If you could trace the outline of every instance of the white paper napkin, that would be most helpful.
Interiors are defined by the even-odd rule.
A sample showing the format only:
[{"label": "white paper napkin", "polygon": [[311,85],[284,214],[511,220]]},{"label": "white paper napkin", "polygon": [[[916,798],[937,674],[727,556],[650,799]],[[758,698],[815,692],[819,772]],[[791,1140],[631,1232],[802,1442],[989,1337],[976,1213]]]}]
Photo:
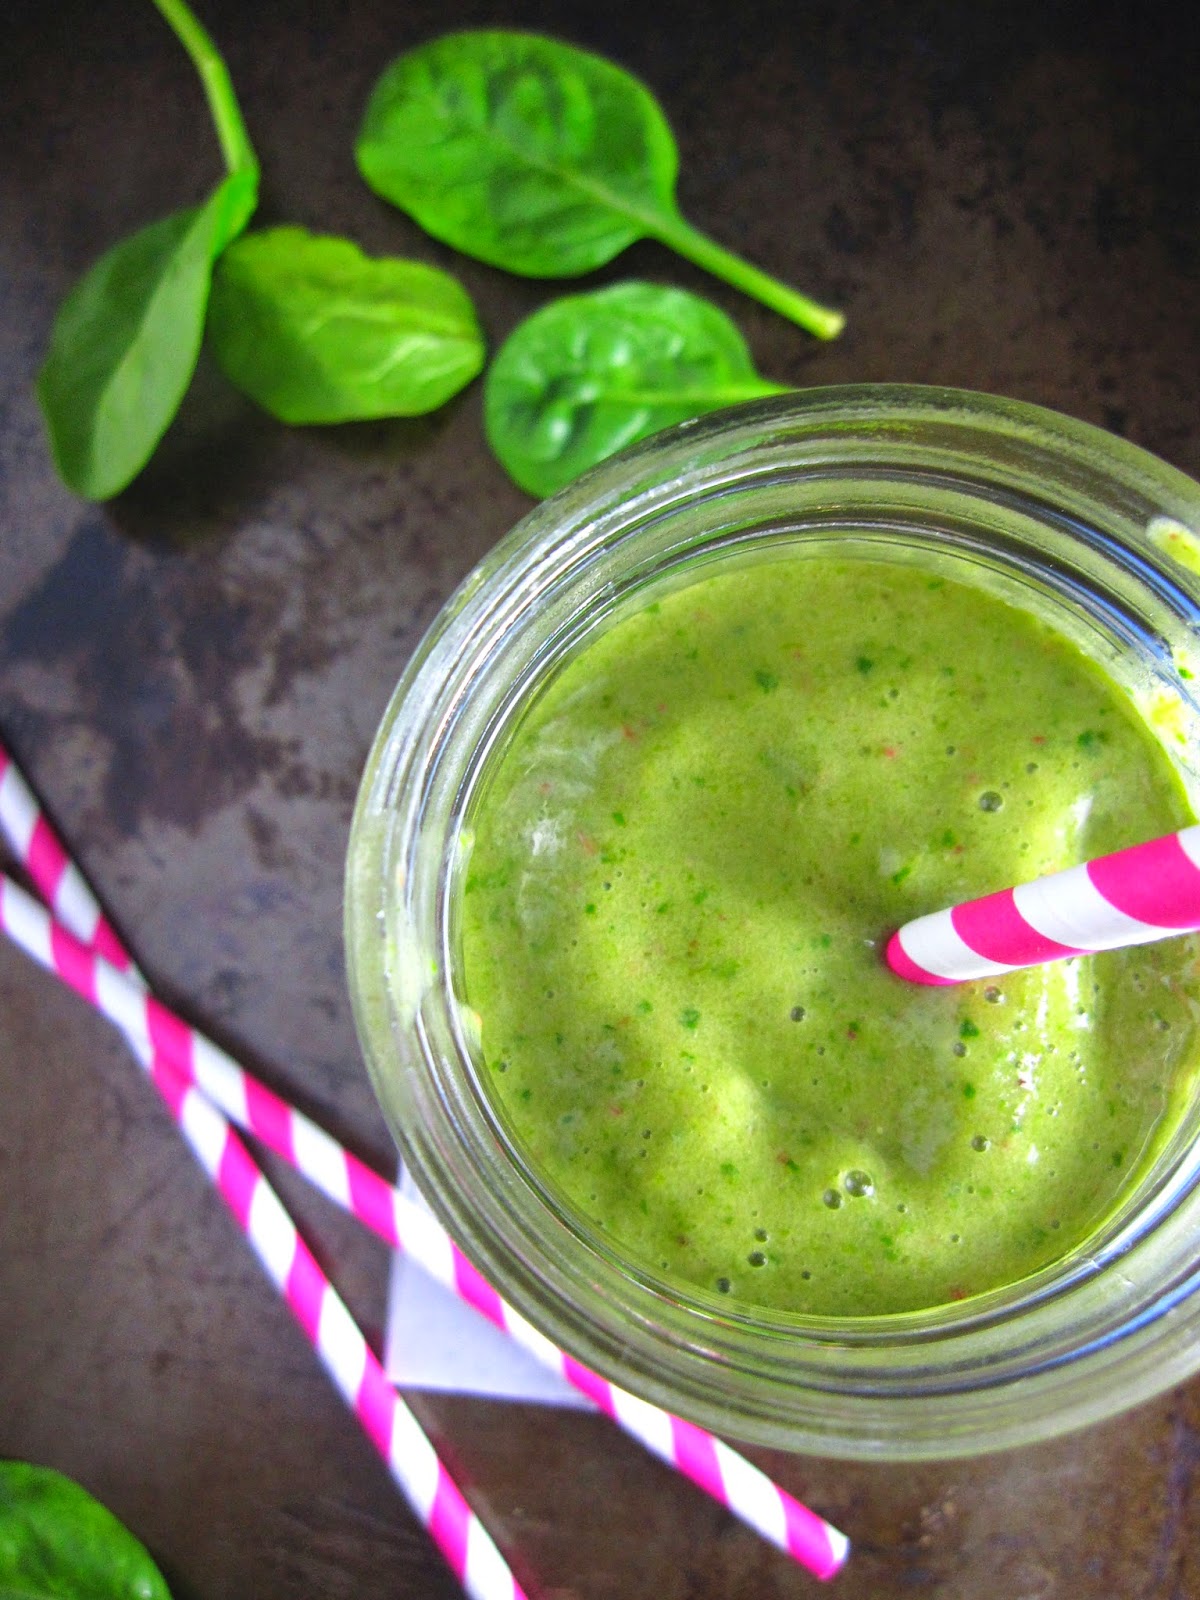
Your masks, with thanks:
[{"label": "white paper napkin", "polygon": [[[461,1302],[400,1253],[395,1254],[391,1268],[384,1359],[387,1376],[399,1387],[467,1393],[497,1398],[585,1408],[591,1403],[560,1377],[548,1371],[470,1307]],[[424,1206],[425,1202],[406,1171],[401,1171],[400,1186],[406,1197]]]}]

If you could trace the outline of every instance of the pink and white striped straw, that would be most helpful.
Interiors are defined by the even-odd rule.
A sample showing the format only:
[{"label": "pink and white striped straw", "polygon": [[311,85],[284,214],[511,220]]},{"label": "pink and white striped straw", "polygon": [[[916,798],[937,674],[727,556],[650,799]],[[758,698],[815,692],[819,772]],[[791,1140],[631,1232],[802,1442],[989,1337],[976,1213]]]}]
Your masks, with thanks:
[{"label": "pink and white striped straw", "polygon": [[225,1200],[269,1276],[283,1296],[335,1384],[387,1466],[393,1478],[471,1600],[525,1600],[525,1593],[485,1526],[468,1503],[410,1409],[397,1394],[353,1318],[296,1229],[280,1200],[226,1118],[160,1056],[155,1057],[153,1078],[189,1145]]},{"label": "pink and white striped straw", "polygon": [[[304,1115],[239,1066],[226,1052],[188,1027],[155,1000],[148,1003],[128,993],[108,974],[107,991],[122,998],[105,1012],[121,1027],[146,1070],[150,1070],[156,1045],[166,1039],[174,1065],[231,1119],[294,1166],[316,1187],[395,1247],[402,1247],[394,1216],[398,1191]],[[146,987],[128,951],[104,916],[93,890],[64,847],[15,761],[0,742],[0,827],[58,924],[45,930],[53,958],[48,967],[95,1004],[98,980],[88,975],[90,957],[98,955],[142,989]],[[26,908],[27,927],[37,915]]]},{"label": "pink and white striped straw", "polygon": [[[782,1550],[824,1580],[833,1577],[845,1561],[850,1547],[844,1534],[803,1505],[723,1441],[612,1384],[551,1344],[488,1284],[430,1214],[412,1202],[142,988],[127,953],[109,929],[124,970],[96,952],[9,880],[0,879],[0,929],[120,1026],[145,1066],[156,1076],[164,1069],[191,1085],[394,1247],[403,1249],[435,1279],[582,1392],[626,1432]],[[73,877],[82,889],[84,927],[104,925],[93,895],[42,816],[30,789],[0,746],[0,825],[20,854],[20,838],[40,835],[43,893]],[[18,796],[21,834],[13,833],[5,794]],[[80,898],[74,890],[65,910],[73,915]]]},{"label": "pink and white striped straw", "polygon": [[[525,1593],[481,1520],[470,1506],[409,1408],[402,1401],[345,1305],[298,1232],[270,1184],[221,1111],[156,1046],[146,1023],[156,1006],[87,883],[48,824],[28,784],[0,744],[0,828],[26,864],[31,877],[62,918],[62,922],[0,874],[0,926],[43,965],[97,1001],[101,983],[123,993],[127,1019],[123,1027],[197,1159],[213,1181],[268,1274],[284,1298],[333,1381],[382,1458],[409,1505],[433,1539],[470,1600],[526,1600]],[[63,926],[69,920],[82,937]]]},{"label": "pink and white striped straw", "polygon": [[92,947],[120,970],[129,970],[133,965],[116,933],[104,917],[99,904],[80,870],[74,864],[43,812],[36,797],[8,751],[0,743],[0,829],[41,896],[56,918],[86,945]]},{"label": "pink and white striped straw", "polygon": [[36,900],[5,876],[0,874],[0,930],[121,1028],[158,1081],[163,1071],[200,1092],[306,1174],[317,1176],[321,1188],[418,1262],[433,1277],[581,1391],[625,1431],[783,1551],[823,1579],[833,1577],[847,1559],[848,1542],[841,1532],[802,1504],[739,1453],[703,1429],[642,1400],[579,1363],[545,1338],[488,1284],[431,1215],[415,1205],[250,1075],[157,999],[68,932]]},{"label": "pink and white striped straw", "polygon": [[892,935],[886,948],[886,963],[901,977],[925,985],[945,985],[1004,974],[1021,968],[1077,955],[1147,943],[1200,929],[1200,823],[1172,834],[910,921]]}]

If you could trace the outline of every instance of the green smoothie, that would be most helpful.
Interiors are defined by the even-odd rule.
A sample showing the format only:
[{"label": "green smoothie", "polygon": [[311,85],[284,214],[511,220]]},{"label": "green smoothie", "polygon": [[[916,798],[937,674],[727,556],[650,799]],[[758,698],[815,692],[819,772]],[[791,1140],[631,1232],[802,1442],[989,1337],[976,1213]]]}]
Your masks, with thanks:
[{"label": "green smoothie", "polygon": [[946,1304],[1017,1280],[1080,1245],[1111,1212],[1190,1093],[1200,1047],[1196,943],[1191,938],[1048,965],[989,982],[937,989],[906,985],[881,963],[886,935],[909,918],[1177,828],[1194,820],[1173,765],[1126,695],[1048,624],[980,588],[895,561],[795,554],[714,572],[609,628],[559,673],[517,730],[479,795],[461,909],[464,995],[481,1020],[485,1067],[519,1144],[547,1182],[647,1268],[745,1303],[824,1315],[872,1315]]}]

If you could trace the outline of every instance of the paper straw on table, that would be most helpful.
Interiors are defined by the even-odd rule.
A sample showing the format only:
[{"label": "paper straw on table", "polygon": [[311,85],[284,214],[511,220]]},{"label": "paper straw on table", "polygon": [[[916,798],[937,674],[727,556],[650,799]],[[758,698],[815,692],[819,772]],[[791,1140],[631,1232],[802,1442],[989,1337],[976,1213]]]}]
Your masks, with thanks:
[{"label": "paper straw on table", "polygon": [[[270,1184],[224,1115],[143,1035],[125,1028],[188,1144],[217,1188],[338,1389],[384,1461],[407,1502],[431,1536],[471,1600],[527,1600],[523,1590],[480,1518],[474,1513],[410,1409],[399,1397],[350,1313],[296,1229]],[[89,963],[98,983],[106,970],[118,985],[149,1008],[151,1002],[127,953],[102,915],[94,895],[44,819],[31,790],[0,745],[0,827],[63,922],[58,921],[8,879],[0,880],[0,921],[8,932],[10,916],[24,931],[16,942],[56,972],[64,959],[81,981]],[[83,935],[79,939],[63,925],[69,919]]]},{"label": "paper straw on table", "polygon": [[901,977],[926,985],[945,985],[997,975],[1067,957],[1156,941],[1200,928],[1200,823],[1177,832],[908,922],[890,937],[886,950],[887,964]]},{"label": "paper straw on table", "polygon": [[410,1409],[399,1397],[347,1308],[303,1240],[257,1164],[220,1110],[160,1056],[155,1056],[154,1081],[191,1148],[225,1200],[272,1281],[280,1291],[332,1379],[384,1461],[411,1508],[432,1537],[471,1600],[524,1600],[524,1592],[478,1515],[471,1508]]},{"label": "paper straw on table", "polygon": [[241,1123],[394,1245],[403,1249],[432,1276],[581,1391],[626,1432],[782,1550],[822,1578],[832,1577],[845,1561],[849,1545],[844,1535],[785,1491],[739,1453],[704,1430],[634,1396],[557,1349],[495,1291],[451,1241],[440,1224],[246,1072],[129,977],[82,944],[12,880],[0,874],[0,930],[119,1026],[133,1044],[150,1042],[151,1072],[158,1082],[164,1070],[231,1113]]},{"label": "paper straw on table", "polygon": [[26,780],[5,748],[0,743],[0,827],[41,896],[58,920],[85,944],[95,949],[117,968],[127,970],[133,965],[114,930],[104,917],[96,897],[53,830]]},{"label": "paper straw on table", "polygon": [[[109,984],[123,998],[118,1008],[105,1011],[120,1026],[148,1071],[156,1047],[166,1047],[176,1067],[233,1121],[278,1153],[324,1193],[395,1247],[401,1247],[394,1218],[396,1189],[305,1116],[239,1066],[225,1051],[187,1027],[156,1001],[142,1002]],[[35,939],[48,942],[52,960],[43,963],[96,1004],[95,985],[104,978],[88,975],[91,956],[98,955],[144,990],[145,985],[130,955],[102,911],[95,894],[48,821],[34,793],[11,756],[0,743],[0,829],[52,912],[52,922]],[[36,921],[43,908],[25,907],[24,915]]]},{"label": "paper straw on table", "polygon": [[[60,923],[9,880],[0,880],[0,926],[37,960],[69,984],[120,1026],[144,1065],[157,1077],[162,1062],[393,1246],[402,1249],[429,1274],[587,1396],[620,1427],[767,1539],[823,1579],[834,1576],[848,1556],[848,1541],[841,1532],[800,1503],[737,1452],[702,1429],[639,1399],[568,1356],[538,1332],[485,1281],[429,1212],[417,1206],[308,1119],[133,982],[138,973],[115,933],[108,929],[108,940],[120,958],[116,966],[63,923],[77,915],[81,928],[107,927],[94,895],[45,820],[30,789],[0,745],[0,825],[20,856],[22,837],[41,837],[40,858],[51,870],[36,882],[47,895],[70,875],[75,887]],[[13,830],[7,797],[18,796],[19,833]]]}]

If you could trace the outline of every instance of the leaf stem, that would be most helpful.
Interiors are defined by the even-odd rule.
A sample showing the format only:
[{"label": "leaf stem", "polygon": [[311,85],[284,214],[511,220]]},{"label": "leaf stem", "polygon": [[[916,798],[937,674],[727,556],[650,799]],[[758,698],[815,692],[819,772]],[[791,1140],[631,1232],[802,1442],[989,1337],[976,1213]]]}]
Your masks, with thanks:
[{"label": "leaf stem", "polygon": [[832,339],[840,334],[845,324],[845,316],[841,312],[822,305],[763,272],[714,241],[679,215],[644,218],[649,233],[687,259],[782,314],[819,338]]},{"label": "leaf stem", "polygon": [[755,379],[739,383],[734,382],[694,388],[665,389],[661,391],[632,389],[622,390],[618,388],[602,393],[599,398],[606,401],[614,399],[627,405],[658,407],[696,406],[698,415],[706,410],[794,392],[794,386],[781,385],[767,380]]},{"label": "leaf stem", "polygon": [[248,134],[227,67],[212,39],[184,0],[154,0],[155,5],[186,50],[200,79],[209,107],[226,166],[230,173],[248,170],[258,173],[259,164]]}]

